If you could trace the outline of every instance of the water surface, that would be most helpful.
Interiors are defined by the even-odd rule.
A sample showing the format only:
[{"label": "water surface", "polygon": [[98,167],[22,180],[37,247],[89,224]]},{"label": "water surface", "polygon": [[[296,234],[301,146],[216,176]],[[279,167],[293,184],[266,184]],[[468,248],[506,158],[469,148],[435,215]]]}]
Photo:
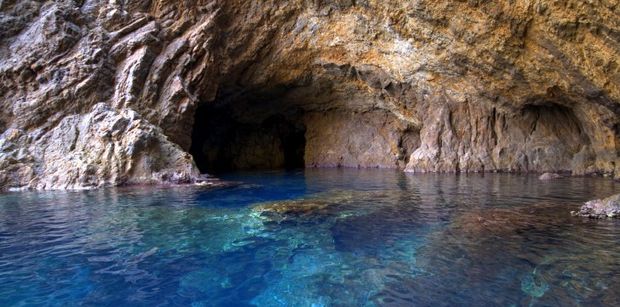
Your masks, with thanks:
[{"label": "water surface", "polygon": [[535,305],[620,305],[620,220],[593,220],[571,217],[569,211],[577,209],[582,202],[620,192],[620,184],[602,178],[567,178],[543,183],[533,176],[495,175],[414,175],[382,170],[311,170],[294,172],[238,173],[224,178],[243,182],[237,186],[214,190],[193,187],[171,188],[132,188],[79,192],[31,192],[0,195],[0,306],[44,305],[219,306],[350,306]]}]

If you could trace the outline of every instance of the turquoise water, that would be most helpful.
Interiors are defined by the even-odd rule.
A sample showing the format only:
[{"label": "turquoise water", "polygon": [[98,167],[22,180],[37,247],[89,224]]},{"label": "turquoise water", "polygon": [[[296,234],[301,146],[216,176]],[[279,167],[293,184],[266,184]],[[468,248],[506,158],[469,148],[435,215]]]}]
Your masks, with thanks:
[{"label": "turquoise water", "polygon": [[0,306],[44,305],[151,306],[175,305],[182,306],[479,306],[620,305],[620,220],[589,220],[569,216],[584,201],[620,192],[620,184],[601,178],[567,178],[543,183],[532,176],[496,175],[414,175],[382,170],[309,170],[294,172],[241,173],[224,176],[241,184],[215,190],[192,187],[168,188],[130,188],[80,192],[31,192],[0,195]]}]

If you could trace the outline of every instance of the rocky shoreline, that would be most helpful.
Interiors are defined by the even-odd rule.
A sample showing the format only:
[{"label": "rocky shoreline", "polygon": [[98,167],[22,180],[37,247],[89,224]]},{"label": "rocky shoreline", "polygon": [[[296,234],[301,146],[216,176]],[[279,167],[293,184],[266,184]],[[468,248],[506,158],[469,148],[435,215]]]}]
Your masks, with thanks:
[{"label": "rocky shoreline", "polygon": [[620,18],[620,6],[609,1],[457,1],[287,1],[206,0],[58,1],[10,0],[0,2],[0,189],[84,189],[131,184],[171,184],[196,182],[199,175],[220,167],[233,169],[303,167],[399,168],[409,172],[480,172],[507,171],[521,173],[566,172],[575,175],[603,174],[620,180]]}]

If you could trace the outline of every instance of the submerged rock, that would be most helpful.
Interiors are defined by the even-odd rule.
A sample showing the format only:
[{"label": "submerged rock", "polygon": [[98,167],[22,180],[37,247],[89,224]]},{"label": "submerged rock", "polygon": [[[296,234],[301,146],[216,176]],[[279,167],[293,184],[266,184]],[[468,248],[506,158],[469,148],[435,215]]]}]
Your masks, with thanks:
[{"label": "submerged rock", "polygon": [[327,213],[327,208],[331,205],[329,202],[318,200],[291,200],[289,201],[284,201],[260,205],[253,208],[254,211],[262,214],[260,215],[265,215],[276,214],[282,216],[307,216],[307,215]]},{"label": "submerged rock", "polygon": [[[434,289],[434,300],[438,301],[444,298],[441,293],[460,293],[477,296],[489,290],[491,280],[506,282],[526,296],[519,305],[526,305],[535,301],[537,305],[572,305],[576,296],[591,304],[617,301],[617,291],[609,291],[617,284],[617,259],[608,255],[618,250],[613,239],[593,236],[587,232],[591,227],[591,220],[576,220],[568,214],[558,214],[567,205],[560,203],[541,203],[521,207],[517,206],[464,211],[453,218],[449,226],[429,235],[426,239],[427,243],[418,250],[417,266],[430,273],[428,278],[421,276],[410,281],[413,288],[423,290],[425,283]],[[452,282],[437,284],[436,276]],[[506,305],[505,297],[496,302],[500,305]],[[598,241],[595,249],[590,245],[592,241]],[[443,288],[445,284],[450,284],[450,288]],[[597,272],[595,268],[606,268]],[[492,288],[488,294],[493,297]],[[529,272],[524,275],[516,272]]]},{"label": "submerged rock", "polygon": [[521,283],[521,290],[528,295],[532,297],[539,298],[541,297],[548,291],[549,287],[548,283],[544,280],[545,279],[538,274],[537,275],[536,270],[533,273],[529,274],[522,278]]},{"label": "submerged rock", "polygon": [[551,180],[561,178],[563,177],[559,174],[555,173],[543,173],[539,178],[539,180]]},{"label": "submerged rock", "polygon": [[620,218],[620,194],[616,194],[607,198],[594,200],[587,202],[581,207],[579,211],[575,212],[576,211],[571,212],[573,215],[594,218]]},{"label": "submerged rock", "polygon": [[311,198],[270,202],[256,205],[252,209],[255,215],[259,216],[264,220],[273,222],[294,221],[321,221],[326,218],[347,218],[353,216],[360,216],[376,210],[378,206],[359,206],[359,200],[370,198],[377,196],[376,192],[366,192],[343,190],[341,191],[332,191],[315,195]]}]

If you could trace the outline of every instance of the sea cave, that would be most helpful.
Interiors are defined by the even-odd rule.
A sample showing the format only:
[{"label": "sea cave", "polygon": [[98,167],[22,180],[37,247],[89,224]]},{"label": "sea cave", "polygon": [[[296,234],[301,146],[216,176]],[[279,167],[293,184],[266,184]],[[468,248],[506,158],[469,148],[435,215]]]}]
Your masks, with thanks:
[{"label": "sea cave", "polygon": [[611,0],[586,1],[314,0],[113,0],[0,0],[0,306],[504,306],[620,306],[620,64],[620,4]]}]

